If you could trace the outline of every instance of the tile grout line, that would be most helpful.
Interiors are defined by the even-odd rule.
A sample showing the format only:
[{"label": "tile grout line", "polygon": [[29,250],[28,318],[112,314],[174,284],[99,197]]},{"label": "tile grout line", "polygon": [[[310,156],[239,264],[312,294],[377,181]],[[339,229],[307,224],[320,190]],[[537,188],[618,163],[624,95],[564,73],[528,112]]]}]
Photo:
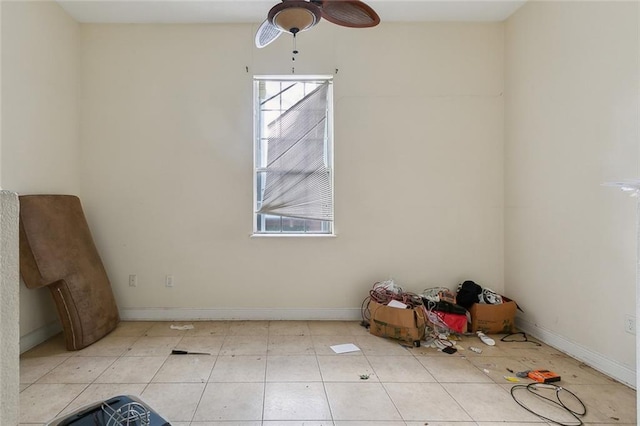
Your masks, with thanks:
[{"label": "tile grout line", "polygon": [[269,364],[269,345],[271,341],[271,321],[267,321],[267,339],[265,351],[265,368],[263,380],[263,386],[262,407],[260,421],[262,425],[265,421],[266,396],[267,390],[267,379]]},{"label": "tile grout line", "polygon": [[377,378],[378,378],[378,382],[382,387],[389,400],[392,404],[401,420],[406,424],[406,420],[405,420],[396,403],[392,398],[387,388],[383,382],[381,381],[379,376],[375,371],[368,356],[365,351],[363,351],[363,355],[368,363],[371,370],[371,371],[375,373]]},{"label": "tile grout line", "polygon": [[[122,359],[127,358],[127,354],[137,342],[138,342],[144,337],[145,337],[147,332],[152,328],[154,323],[153,324],[149,324],[149,326],[138,336],[133,336],[137,338],[129,345],[129,346],[118,358],[118,360]],[[145,383],[140,383],[144,385],[143,386],[139,396],[141,397],[144,392],[148,387],[153,377],[150,380]]]},{"label": "tile grout line", "polygon": [[[325,398],[327,402],[327,406],[329,410],[331,424],[335,426],[335,419],[332,407],[329,398],[322,370],[318,356],[318,351],[316,347],[314,337],[310,329],[310,335],[315,357],[316,363],[320,376]],[[306,326],[309,326],[308,321]]]},{"label": "tile grout line", "polygon": [[[142,333],[135,341],[131,343],[130,347],[125,350],[121,355],[120,357],[121,359],[126,357],[128,352],[132,349],[132,347],[144,337],[146,336],[146,334],[153,326],[151,323],[148,328],[142,332]],[[146,383],[144,383],[139,396],[141,397],[142,395],[149,386],[153,377]]]},{"label": "tile grout line", "polygon": [[[135,344],[142,340],[143,337],[147,337],[147,332],[153,327],[155,323],[150,323],[149,325],[142,333],[121,356],[121,358],[127,357],[126,356],[127,352],[131,350]],[[157,370],[156,373],[145,383],[141,391],[139,396],[142,397],[142,394],[148,389],[151,382],[157,373]],[[162,365],[164,365],[165,360]],[[159,370],[162,366],[158,369],[159,372]]]},{"label": "tile grout line", "polygon": [[[68,403],[58,412],[54,418],[58,417],[69,407],[93,384],[95,384],[96,380],[110,368],[122,355],[119,356],[115,356],[113,361],[107,365],[105,369],[96,376],[91,382],[87,383],[79,383],[85,385],[85,387]],[[76,359],[85,358],[90,358],[88,357],[84,357],[77,353],[67,358],[67,360],[72,358]],[[70,383],[60,383],[65,385]],[[66,360],[59,364],[60,365],[66,361]],[[47,373],[48,375],[52,370]],[[42,376],[43,378],[46,374]]]},{"label": "tile grout line", "polygon": [[205,385],[191,417],[190,424],[194,422],[199,407],[202,402],[204,395],[208,388],[213,371],[215,367],[218,362],[221,351],[223,346],[227,339],[227,335],[225,333],[223,341],[220,346],[216,355],[216,359],[206,380]]}]

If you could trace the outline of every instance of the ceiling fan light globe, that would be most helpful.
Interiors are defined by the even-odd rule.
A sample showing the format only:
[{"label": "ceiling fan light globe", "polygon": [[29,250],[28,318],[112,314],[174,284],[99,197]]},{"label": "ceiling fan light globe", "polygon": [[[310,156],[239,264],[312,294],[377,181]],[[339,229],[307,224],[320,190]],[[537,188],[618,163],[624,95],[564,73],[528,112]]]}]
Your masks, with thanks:
[{"label": "ceiling fan light globe", "polygon": [[317,6],[304,0],[298,1],[293,0],[281,3],[273,7],[269,12],[268,19],[273,25],[282,30],[294,34],[309,29],[318,23],[321,18],[320,12]]}]

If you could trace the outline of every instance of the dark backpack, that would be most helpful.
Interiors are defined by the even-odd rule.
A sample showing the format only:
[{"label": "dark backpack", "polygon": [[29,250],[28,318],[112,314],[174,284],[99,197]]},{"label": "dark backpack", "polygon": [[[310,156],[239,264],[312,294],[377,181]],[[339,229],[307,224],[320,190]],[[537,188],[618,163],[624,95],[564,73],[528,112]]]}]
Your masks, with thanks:
[{"label": "dark backpack", "polygon": [[468,310],[475,303],[479,303],[479,296],[482,292],[482,287],[473,281],[464,281],[464,282],[458,286],[458,290],[456,298],[456,303],[461,306]]}]

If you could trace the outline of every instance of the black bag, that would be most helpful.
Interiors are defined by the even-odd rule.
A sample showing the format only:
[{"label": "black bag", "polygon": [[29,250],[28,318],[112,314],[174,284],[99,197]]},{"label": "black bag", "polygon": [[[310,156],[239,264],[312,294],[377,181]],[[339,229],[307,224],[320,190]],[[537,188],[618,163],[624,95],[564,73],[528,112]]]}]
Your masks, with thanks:
[{"label": "black bag", "polygon": [[445,301],[434,302],[430,302],[426,299],[422,299],[426,306],[433,306],[433,310],[436,311],[455,314],[462,315],[466,315],[467,310],[463,307],[457,304],[455,304]]},{"label": "black bag", "polygon": [[479,296],[482,292],[482,287],[473,281],[468,280],[459,285],[457,294],[456,299],[457,304],[463,307],[468,310],[475,303],[479,303]]}]

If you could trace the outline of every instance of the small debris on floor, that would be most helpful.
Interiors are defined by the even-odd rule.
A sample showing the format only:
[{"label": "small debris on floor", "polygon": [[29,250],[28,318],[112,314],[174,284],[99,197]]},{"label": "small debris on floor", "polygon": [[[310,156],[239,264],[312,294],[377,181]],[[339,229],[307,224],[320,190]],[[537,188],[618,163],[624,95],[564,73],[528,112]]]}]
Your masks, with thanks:
[{"label": "small debris on floor", "polygon": [[173,323],[170,327],[170,329],[177,330],[187,330],[194,329],[194,327],[192,324],[184,325],[173,325]]},{"label": "small debris on floor", "polygon": [[350,343],[346,343],[348,344],[342,344],[330,346],[330,347],[334,352],[339,354],[344,353],[360,351],[360,348],[356,346],[357,345]]},{"label": "small debris on floor", "polygon": [[371,375],[366,374],[362,374],[359,376],[361,380],[368,380],[370,376]]}]

